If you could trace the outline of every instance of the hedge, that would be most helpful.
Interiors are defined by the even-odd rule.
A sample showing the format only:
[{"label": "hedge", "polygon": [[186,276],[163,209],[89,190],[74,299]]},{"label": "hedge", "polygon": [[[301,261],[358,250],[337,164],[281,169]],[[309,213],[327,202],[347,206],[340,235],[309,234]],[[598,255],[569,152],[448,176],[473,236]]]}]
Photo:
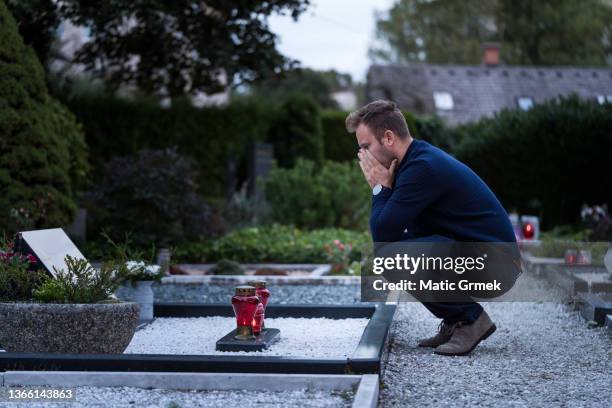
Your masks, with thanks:
[{"label": "hedge", "polygon": [[600,105],[594,102],[581,100],[575,95],[536,105],[530,111],[505,110],[491,118],[457,128],[453,135],[459,142],[456,149],[456,156],[471,167],[491,188],[508,211],[515,210],[523,214],[535,214],[541,216],[543,228],[551,228],[556,225],[577,222],[582,203],[593,204],[612,203],[612,189],[609,184],[612,179],[612,104]]},{"label": "hedge", "polygon": [[194,158],[198,164],[201,177],[198,182],[204,195],[214,197],[224,196],[224,179],[227,159],[231,154],[244,163],[249,143],[254,141],[265,140],[268,134],[273,113],[264,106],[238,104],[225,107],[211,107],[201,109],[182,102],[167,108],[160,107],[155,101],[139,100],[132,101],[104,95],[83,95],[66,99],[66,102],[83,124],[88,144],[92,153],[92,161],[96,179],[101,175],[105,164],[114,157],[134,155],[142,148],[162,149],[177,146],[179,153]]}]

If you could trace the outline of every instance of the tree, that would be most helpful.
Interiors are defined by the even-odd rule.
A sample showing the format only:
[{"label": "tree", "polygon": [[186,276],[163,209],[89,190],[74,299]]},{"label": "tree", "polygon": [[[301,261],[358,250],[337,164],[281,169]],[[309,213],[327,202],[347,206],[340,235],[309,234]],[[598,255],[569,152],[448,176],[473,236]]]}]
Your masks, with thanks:
[{"label": "tree", "polygon": [[376,23],[378,44],[370,49],[370,56],[374,61],[478,64],[481,60],[483,43],[489,41],[499,42],[502,50],[501,57],[504,62],[510,64],[535,65],[605,65],[611,47],[610,30],[612,26],[612,6],[600,0],[586,0],[579,2],[572,0],[456,0],[452,1],[410,0],[397,0],[387,14],[378,14]]},{"label": "tree", "polygon": [[63,226],[71,221],[76,207],[74,200],[77,190],[83,185],[88,168],[85,143],[81,129],[74,117],[63,105],[49,97],[44,78],[44,72],[32,49],[25,46],[18,32],[16,24],[5,5],[4,0],[0,0],[0,224],[5,231],[13,232],[19,229]]},{"label": "tree", "polygon": [[[111,88],[127,85],[134,86],[148,94],[159,93],[174,97],[203,91],[209,93],[220,91],[226,86],[239,82],[247,82],[276,73],[293,66],[295,62],[281,55],[276,49],[276,35],[269,30],[267,17],[274,13],[290,13],[295,20],[306,9],[310,0],[215,0],[204,2],[189,0],[154,2],[147,0],[117,0],[110,2],[94,2],[82,0],[68,0],[48,2],[41,0],[21,0],[21,9],[30,12],[21,14],[25,21],[22,26],[29,26],[32,21],[41,21],[40,13],[57,13],[59,20],[66,20],[89,29],[90,39],[76,54],[74,62],[83,64],[88,71],[104,79]],[[43,2],[45,7],[41,10],[23,5]],[[48,27],[44,26],[40,29],[47,33]]]}]

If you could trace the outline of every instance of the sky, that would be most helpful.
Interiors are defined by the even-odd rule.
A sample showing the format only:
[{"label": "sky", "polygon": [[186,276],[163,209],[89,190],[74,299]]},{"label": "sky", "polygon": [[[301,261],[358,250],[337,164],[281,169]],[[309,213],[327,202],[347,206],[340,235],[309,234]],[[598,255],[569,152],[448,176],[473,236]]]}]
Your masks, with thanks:
[{"label": "sky", "polygon": [[334,69],[343,73],[350,73],[355,81],[364,81],[367,70],[370,64],[367,52],[374,39],[375,22],[374,17],[374,10],[385,11],[391,7],[393,0],[312,0],[310,6],[306,12],[302,14],[296,23],[290,16],[271,16],[269,22],[271,31],[279,36],[277,48],[283,55],[300,61],[304,67],[320,70]]}]

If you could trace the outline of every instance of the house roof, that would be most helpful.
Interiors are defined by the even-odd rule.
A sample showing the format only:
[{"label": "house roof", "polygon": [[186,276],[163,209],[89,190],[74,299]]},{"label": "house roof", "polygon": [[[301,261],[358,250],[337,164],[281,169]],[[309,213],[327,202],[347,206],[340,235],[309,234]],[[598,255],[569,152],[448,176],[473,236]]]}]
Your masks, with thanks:
[{"label": "house roof", "polygon": [[[365,94],[367,100],[384,99],[393,100],[403,109],[421,113],[437,113],[449,126],[473,121],[485,116],[491,116],[496,112],[504,108],[516,109],[518,97],[531,98],[534,104],[562,95],[567,95],[574,92],[586,99],[592,99],[600,95],[612,95],[612,68],[599,68],[556,66],[543,67],[525,66],[508,66],[446,65],[417,63],[406,65],[372,65],[368,70]],[[449,110],[436,109],[433,92],[446,92],[451,93],[454,107]]]}]

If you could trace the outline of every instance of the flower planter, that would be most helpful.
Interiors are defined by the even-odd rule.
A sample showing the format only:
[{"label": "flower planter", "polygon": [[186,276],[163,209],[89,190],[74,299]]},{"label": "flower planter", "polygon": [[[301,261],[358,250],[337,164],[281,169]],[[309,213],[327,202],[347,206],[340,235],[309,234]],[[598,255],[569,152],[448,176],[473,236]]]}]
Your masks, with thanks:
[{"label": "flower planter", "polygon": [[9,352],[94,353],[123,353],[129,344],[136,330],[139,313],[139,305],[130,301],[122,303],[86,304],[24,303],[0,303],[0,347]]},{"label": "flower planter", "polygon": [[153,311],[154,293],[152,289],[153,281],[137,281],[133,284],[130,282],[125,282],[120,289],[117,294],[120,299],[138,303],[140,307],[139,322],[149,322],[153,320]]}]

